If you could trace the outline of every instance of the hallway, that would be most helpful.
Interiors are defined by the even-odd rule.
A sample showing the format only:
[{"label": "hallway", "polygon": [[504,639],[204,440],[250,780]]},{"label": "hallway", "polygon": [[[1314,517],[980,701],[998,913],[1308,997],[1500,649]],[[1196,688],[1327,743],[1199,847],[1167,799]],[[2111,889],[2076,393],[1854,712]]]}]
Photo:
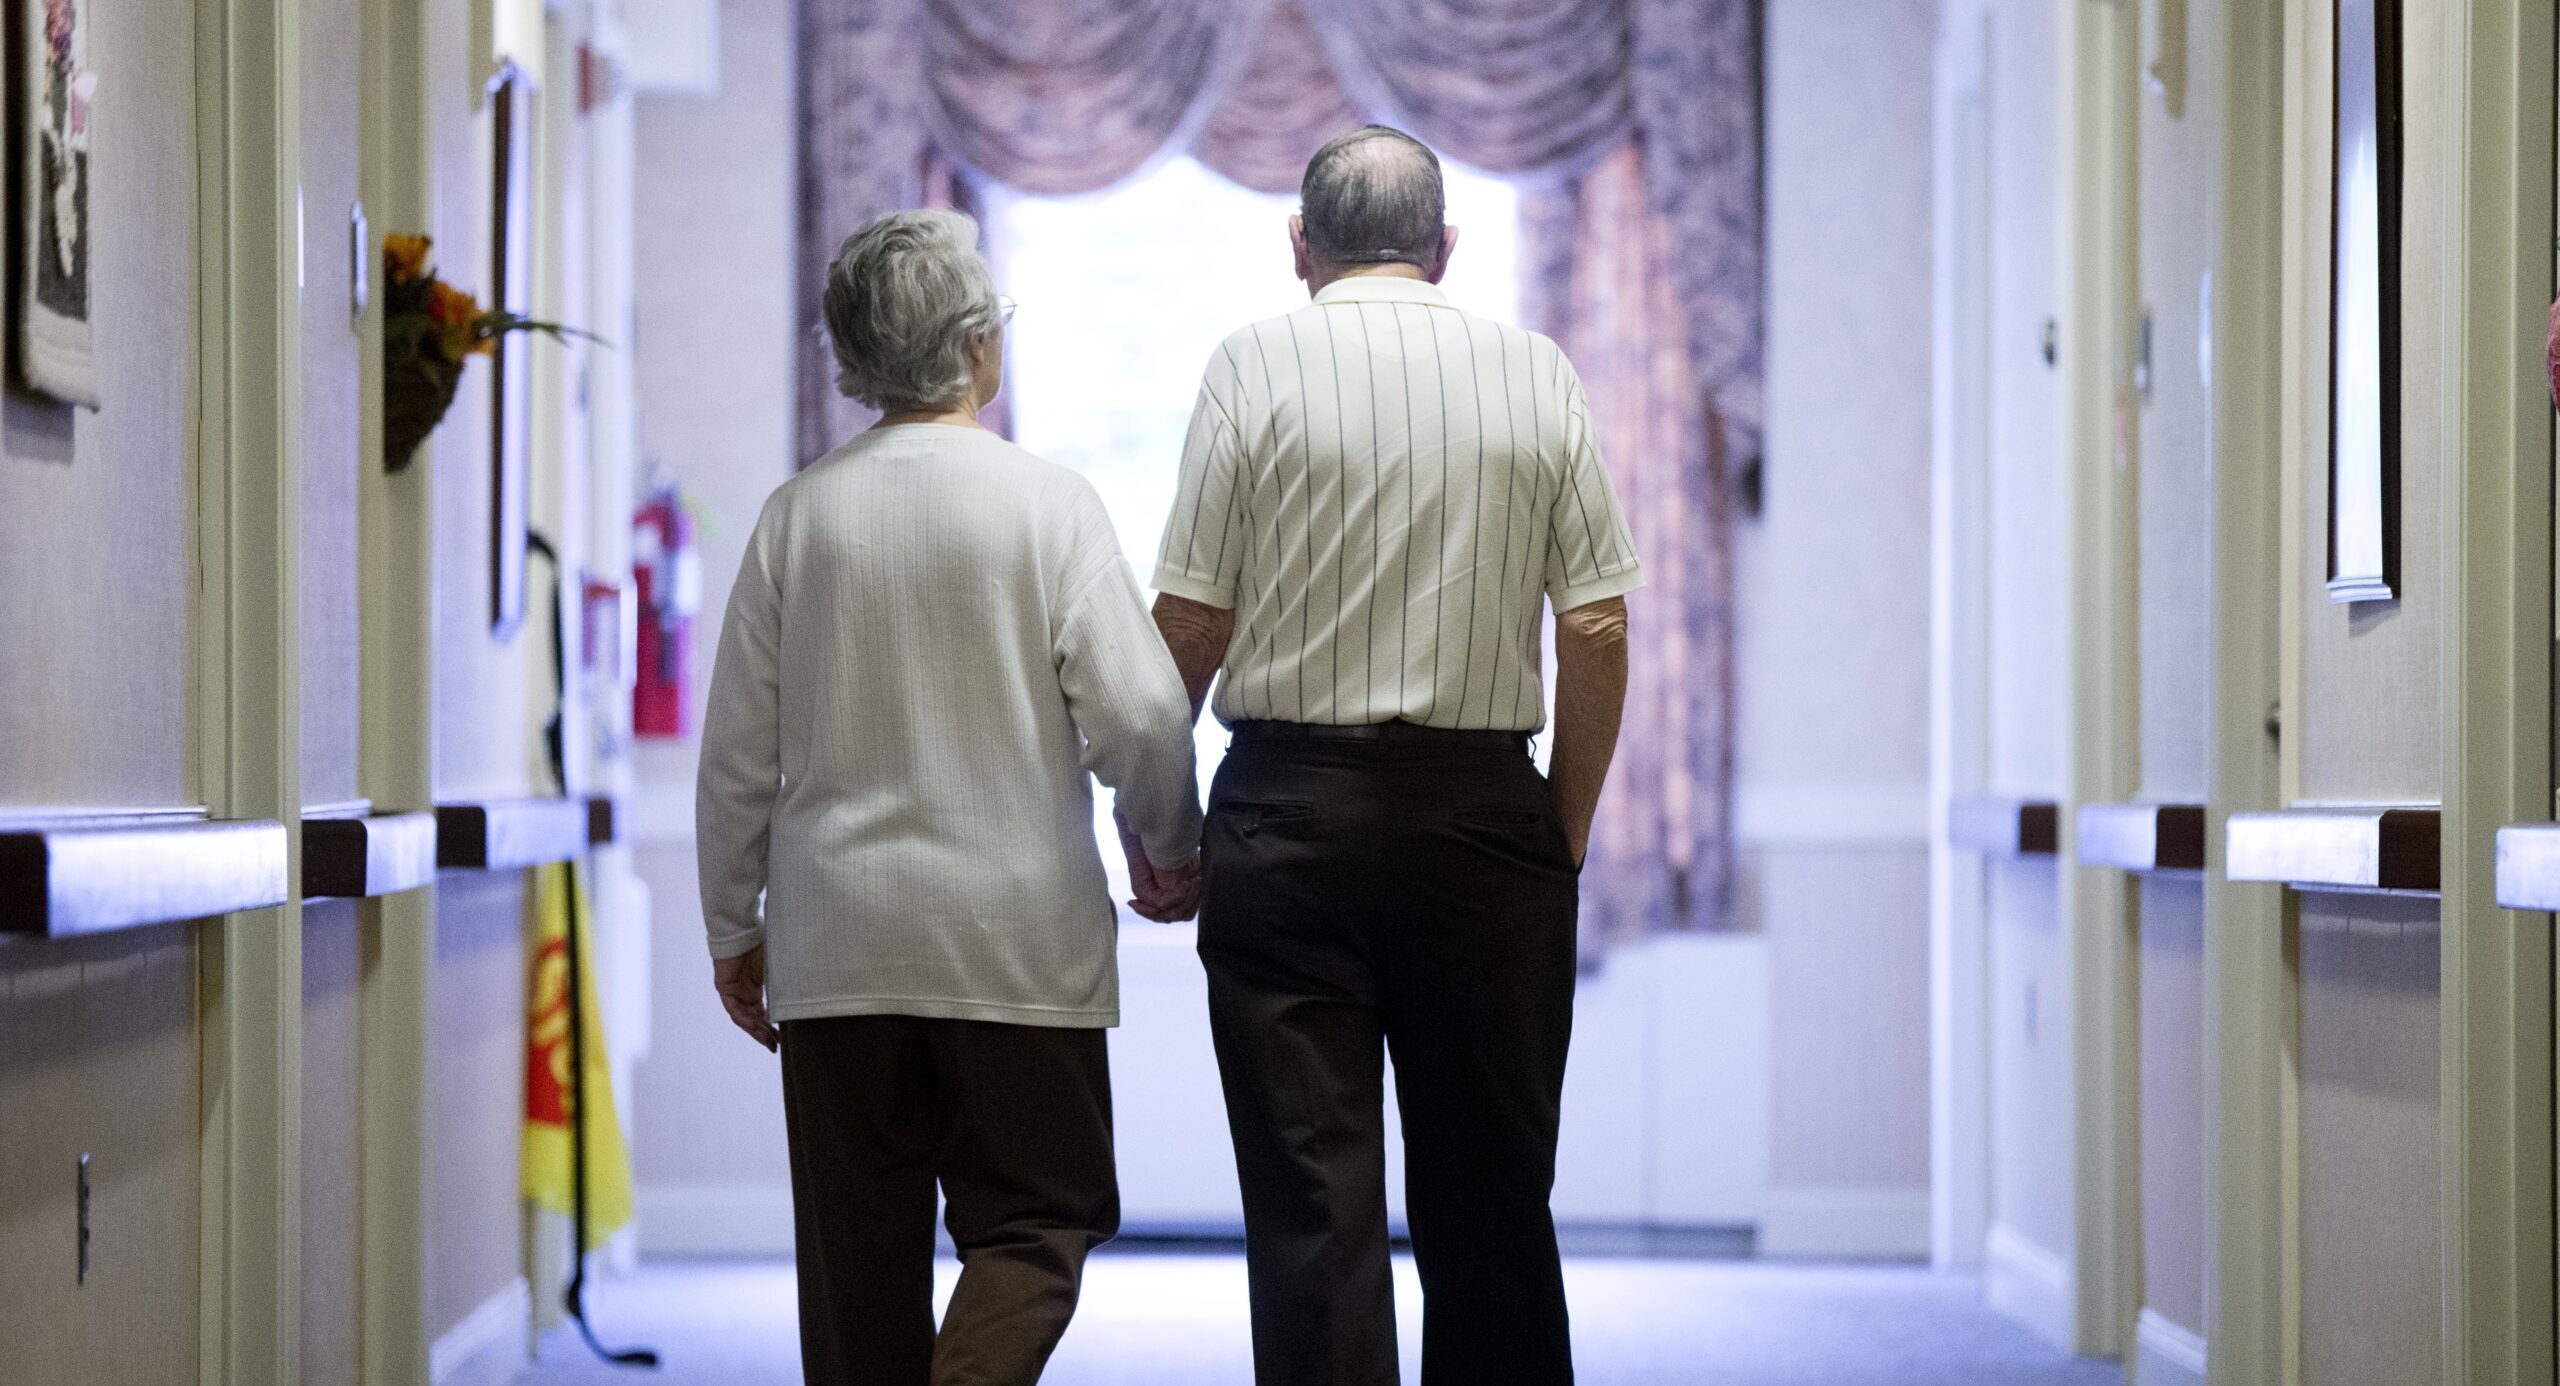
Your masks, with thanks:
[{"label": "hallway", "polygon": [[[1581,1386],[2086,1386],[2122,1380],[2117,1366],[2067,1358],[1983,1304],[1975,1281],[1911,1266],[1837,1266],[1746,1261],[1582,1257],[1567,1262]],[[1235,1255],[1138,1250],[1106,1251],[1089,1270],[1080,1314],[1045,1379],[1046,1386],[1215,1386],[1249,1382],[1243,1261]],[[656,1386],[782,1386],[798,1380],[790,1267],[770,1261],[665,1261],[599,1286],[590,1303],[611,1347],[644,1343],[660,1351],[664,1367],[645,1378]],[[565,1325],[544,1337],[538,1363],[516,1386],[576,1386],[639,1379],[593,1360]],[[1407,1381],[1416,1380],[1420,1298],[1409,1259],[1396,1265]],[[945,1262],[940,1283],[946,1294],[957,1265]]]}]

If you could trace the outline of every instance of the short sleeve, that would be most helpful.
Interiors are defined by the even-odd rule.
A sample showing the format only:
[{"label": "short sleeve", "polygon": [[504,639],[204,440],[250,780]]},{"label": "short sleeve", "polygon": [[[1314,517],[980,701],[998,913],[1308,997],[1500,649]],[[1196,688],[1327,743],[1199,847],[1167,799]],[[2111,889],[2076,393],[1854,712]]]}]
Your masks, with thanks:
[{"label": "short sleeve", "polygon": [[1632,536],[1603,463],[1579,377],[1559,355],[1564,401],[1564,455],[1557,497],[1549,513],[1545,587],[1555,611],[1563,612],[1639,589],[1643,579]]},{"label": "short sleeve", "polygon": [[1245,552],[1246,492],[1242,483],[1242,443],[1237,421],[1243,393],[1231,346],[1222,347],[1207,368],[1186,437],[1176,499],[1165,529],[1153,586],[1159,591],[1222,609],[1233,609]]}]

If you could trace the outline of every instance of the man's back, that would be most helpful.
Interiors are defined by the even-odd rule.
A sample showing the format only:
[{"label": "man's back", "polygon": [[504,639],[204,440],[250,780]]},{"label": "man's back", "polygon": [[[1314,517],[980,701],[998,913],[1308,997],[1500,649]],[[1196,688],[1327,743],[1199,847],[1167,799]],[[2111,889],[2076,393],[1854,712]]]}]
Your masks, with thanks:
[{"label": "man's back", "polygon": [[1639,583],[1635,551],[1602,472],[1582,391],[1570,364],[1550,339],[1459,311],[1430,283],[1363,274],[1331,282],[1307,308],[1236,332],[1210,361],[1186,446],[1181,496],[1169,522],[1155,585],[1162,591],[1237,613],[1216,710],[1221,719],[1356,725],[1402,721],[1447,728],[1534,730],[1544,722],[1539,643],[1542,595],[1562,610],[1631,590]]}]

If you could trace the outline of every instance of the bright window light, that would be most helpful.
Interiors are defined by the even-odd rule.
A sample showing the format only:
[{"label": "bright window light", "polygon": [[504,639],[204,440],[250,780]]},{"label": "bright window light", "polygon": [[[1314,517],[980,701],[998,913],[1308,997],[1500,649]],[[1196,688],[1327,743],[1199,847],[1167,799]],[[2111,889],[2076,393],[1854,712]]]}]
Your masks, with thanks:
[{"label": "bright window light", "polygon": [[[1035,198],[992,191],[988,206],[1003,288],[1021,305],[1011,329],[1007,394],[1017,441],[1030,451],[1085,474],[1100,492],[1142,584],[1152,572],[1161,531],[1174,499],[1181,447],[1204,367],[1225,336],[1250,323],[1304,305],[1307,291],[1294,275],[1287,230],[1296,197],[1251,193],[1183,156],[1110,190],[1076,198]],[[1452,166],[1446,168],[1448,217],[1461,236],[1444,284],[1455,304],[1492,319],[1516,321],[1518,265],[1516,192],[1505,183]],[[1200,737],[1203,791],[1226,741],[1223,729],[1205,715]],[[1118,898],[1125,898],[1123,867],[1104,803],[1096,820]]]}]

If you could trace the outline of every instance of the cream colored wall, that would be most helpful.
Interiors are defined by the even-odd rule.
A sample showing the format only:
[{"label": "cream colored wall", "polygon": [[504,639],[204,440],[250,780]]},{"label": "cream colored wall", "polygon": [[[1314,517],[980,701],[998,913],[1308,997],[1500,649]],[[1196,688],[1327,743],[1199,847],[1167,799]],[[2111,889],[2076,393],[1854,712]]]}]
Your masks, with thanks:
[{"label": "cream colored wall", "polygon": [[[546,600],[549,576],[537,567],[529,571],[525,624],[511,641],[492,633],[490,394],[492,375],[485,362],[465,373],[452,408],[428,444],[435,462],[436,583],[433,725],[435,789],[440,799],[550,793],[537,739],[529,734],[537,703],[549,707]],[[487,36],[471,18],[480,8],[470,0],[434,0],[428,29],[426,119],[436,133],[430,150],[429,227],[439,268],[464,287],[485,294],[490,281],[488,114],[482,89],[492,67],[471,48]]]},{"label": "cream colored wall", "polygon": [[[2401,255],[2400,503],[2402,600],[2333,606],[2324,593],[2328,497],[2325,435],[2289,461],[2297,470],[2301,501],[2302,709],[2287,716],[2287,735],[2297,738],[2300,793],[2306,800],[2434,802],[2442,795],[2439,672],[2443,580],[2437,569],[2441,359],[2444,249],[2438,210],[2455,191],[2455,169],[2423,152],[2441,147],[2445,136],[2436,82],[2446,56],[2440,25],[2412,22],[2405,25],[2405,142]],[[2325,392],[2325,346],[2314,342],[2305,352],[2305,386]]]},{"label": "cream colored wall", "polygon": [[[2299,944],[2301,1113],[2299,1178],[2302,1231],[2301,1306],[2305,1380],[2404,1385],[2441,1380],[2442,1276],[2437,1039],[2440,1016],[2435,902],[2305,898]],[[2443,244],[2437,210],[2453,192],[2453,170],[2422,152],[2442,146],[2437,77],[2446,58],[2438,25],[2407,24],[2402,264],[2400,512],[2402,600],[2338,606],[2326,598],[2327,467],[2325,435],[2310,437],[2292,458],[2300,501],[2299,696],[2284,718],[2302,799],[2317,801],[2433,801],[2441,795],[2442,572],[2438,525]],[[2305,398],[2326,399],[2326,346],[2315,340],[2301,352]],[[2314,223],[2313,244],[2326,247],[2325,220]]]},{"label": "cream colored wall", "polygon": [[428,1127],[426,1207],[426,1319],[429,1336],[442,1335],[523,1273],[518,1162],[525,1067],[523,1046],[525,873],[444,873],[438,882],[435,961],[426,1019],[429,1050],[425,1079]]},{"label": "cream colored wall", "polygon": [[[2151,326],[2150,383],[2137,414],[2139,796],[2154,801],[2203,802],[2210,686],[2212,497],[2215,444],[2203,328],[2221,230],[2224,0],[2146,0],[2142,27],[2146,61],[2160,58],[2164,22],[2183,23],[2183,64],[2173,112],[2169,92],[2146,87],[2138,105],[2138,292]],[[2134,915],[2138,939],[2140,1224],[2143,1307],[2200,1336],[2206,1331],[2205,1173],[2206,1163],[2202,881],[2160,876],[2140,882]]]},{"label": "cream colored wall", "polygon": [[2299,955],[2302,984],[2300,1085],[2302,1380],[2329,1386],[2411,1386],[2440,1379],[2442,1346],[2440,1223],[2438,934],[2433,901],[2330,896],[2304,898]]},{"label": "cream colored wall", "polygon": [[[2066,778],[2067,595],[2062,373],[2041,359],[2042,333],[2059,311],[2054,233],[2060,215],[2055,7],[2032,0],[1996,0],[1990,6],[1989,119],[1990,123],[1987,504],[1988,785],[1994,791],[2058,798]],[[2059,902],[2053,862],[2029,860],[1991,862],[1986,897],[1991,949],[1991,1223],[2066,1265],[2073,1252],[2071,951],[2057,927]]]},{"label": "cream colored wall", "polygon": [[359,71],[360,11],[357,0],[304,0],[302,81],[303,303],[299,326],[302,350],[301,753],[304,801],[315,806],[358,798],[360,648],[358,614],[358,431],[361,408],[359,338],[352,306],[348,216],[358,197],[361,131],[355,75]]},{"label": "cream colored wall", "polygon": [[2197,880],[2162,877],[2139,885],[2139,1064],[2141,1100],[2139,1131],[2140,1226],[2143,1306],[2201,1337],[2207,1330],[2206,1173],[2209,1155],[2205,1117],[2208,1072],[2203,1023],[2205,995],[2203,886]]},{"label": "cream colored wall", "polygon": [[359,1379],[360,1115],[362,926],[356,901],[332,900],[306,904],[303,921],[303,996],[301,1189],[301,1350],[305,1383],[352,1383]]},{"label": "cream colored wall", "polygon": [[[525,873],[444,873],[436,898],[436,948],[427,1002],[427,1333],[438,1336],[507,1288],[525,1270],[517,1168],[523,1084]],[[509,640],[491,631],[489,406],[491,373],[485,361],[466,372],[454,406],[428,444],[434,467],[433,783],[438,800],[553,793],[536,730],[549,708],[547,571],[529,569],[525,622]],[[490,65],[473,45],[489,41],[470,0],[435,0],[429,14],[424,65],[429,147],[428,225],[440,269],[463,287],[485,293],[490,281],[489,122],[483,92]]]},{"label": "cream colored wall", "polygon": [[194,8],[174,0],[101,7],[89,16],[94,61],[124,95],[100,104],[93,133],[92,308],[106,408],[90,413],[9,396],[0,407],[0,648],[0,745],[0,805],[166,805],[199,802],[189,766],[190,605],[197,587],[190,457],[190,345],[193,339],[196,69]]},{"label": "cream colored wall", "polygon": [[[360,798],[359,487],[367,460],[358,457],[360,340],[352,307],[348,214],[358,195],[362,135],[356,74],[361,70],[360,5],[354,0],[303,0],[300,127],[304,226],[301,409],[300,689],[302,798],[307,806],[339,804]],[[301,1335],[305,1382],[354,1381],[358,1374],[360,1043],[361,924],[353,901],[325,901],[306,906],[303,924]]]},{"label": "cream colored wall", "polygon": [[1773,1213],[1842,1198],[1872,1206],[1875,1191],[1908,1192],[1917,1228],[1928,1180],[1926,780],[1928,776],[1929,255],[1929,219],[1931,73],[1936,24],[1933,0],[1808,0],[1772,8],[1768,24],[1769,399],[1764,513],[1740,526],[1736,584],[1738,707],[1737,790],[1750,885],[1744,923],[1769,935],[1773,1019]]},{"label": "cream colored wall", "polygon": [[[0,942],[0,1182],[0,1364],[44,1364],[67,1382],[177,1382],[194,1380],[197,1371],[198,1241],[201,1222],[196,963],[185,924],[40,945]],[[76,1283],[76,1168],[82,1153],[92,1155],[92,1270],[86,1285]]]},{"label": "cream colored wall", "polygon": [[[0,808],[198,804],[189,731],[193,653],[189,622],[197,591],[189,365],[195,328],[195,9],[176,0],[146,0],[90,12],[93,65],[112,76],[118,98],[100,105],[93,132],[92,309],[107,408],[90,413],[7,395],[0,408]],[[174,925],[113,937],[40,944],[0,941],[0,1306],[0,1375],[35,1362],[82,1381],[191,1381],[197,1372],[200,1070],[194,933]],[[76,1166],[82,1152],[92,1156],[92,1275],[75,1284]]]},{"label": "cream colored wall", "polygon": [[2072,1072],[2068,949],[2056,925],[2056,875],[2050,862],[2006,861],[1992,864],[1987,901],[1996,926],[1991,965],[1993,1222],[2057,1257],[2067,1258],[2074,1244],[2073,1192],[2070,1147]]},{"label": "cream colored wall", "polygon": [[[667,467],[699,508],[703,612],[695,627],[692,724],[697,726],[722,610],[764,497],[792,473],[793,346],[816,312],[796,301],[795,22],[787,0],[722,0],[720,81],[716,93],[643,94],[637,104],[635,386],[643,460]],[[635,1078],[634,1156],[645,1224],[656,1192],[679,1188],[727,1198],[743,1188],[769,1200],[788,1185],[778,1072],[771,1058],[728,1025],[710,990],[691,843],[695,739],[639,746],[634,863],[653,895],[652,1040]]]}]

